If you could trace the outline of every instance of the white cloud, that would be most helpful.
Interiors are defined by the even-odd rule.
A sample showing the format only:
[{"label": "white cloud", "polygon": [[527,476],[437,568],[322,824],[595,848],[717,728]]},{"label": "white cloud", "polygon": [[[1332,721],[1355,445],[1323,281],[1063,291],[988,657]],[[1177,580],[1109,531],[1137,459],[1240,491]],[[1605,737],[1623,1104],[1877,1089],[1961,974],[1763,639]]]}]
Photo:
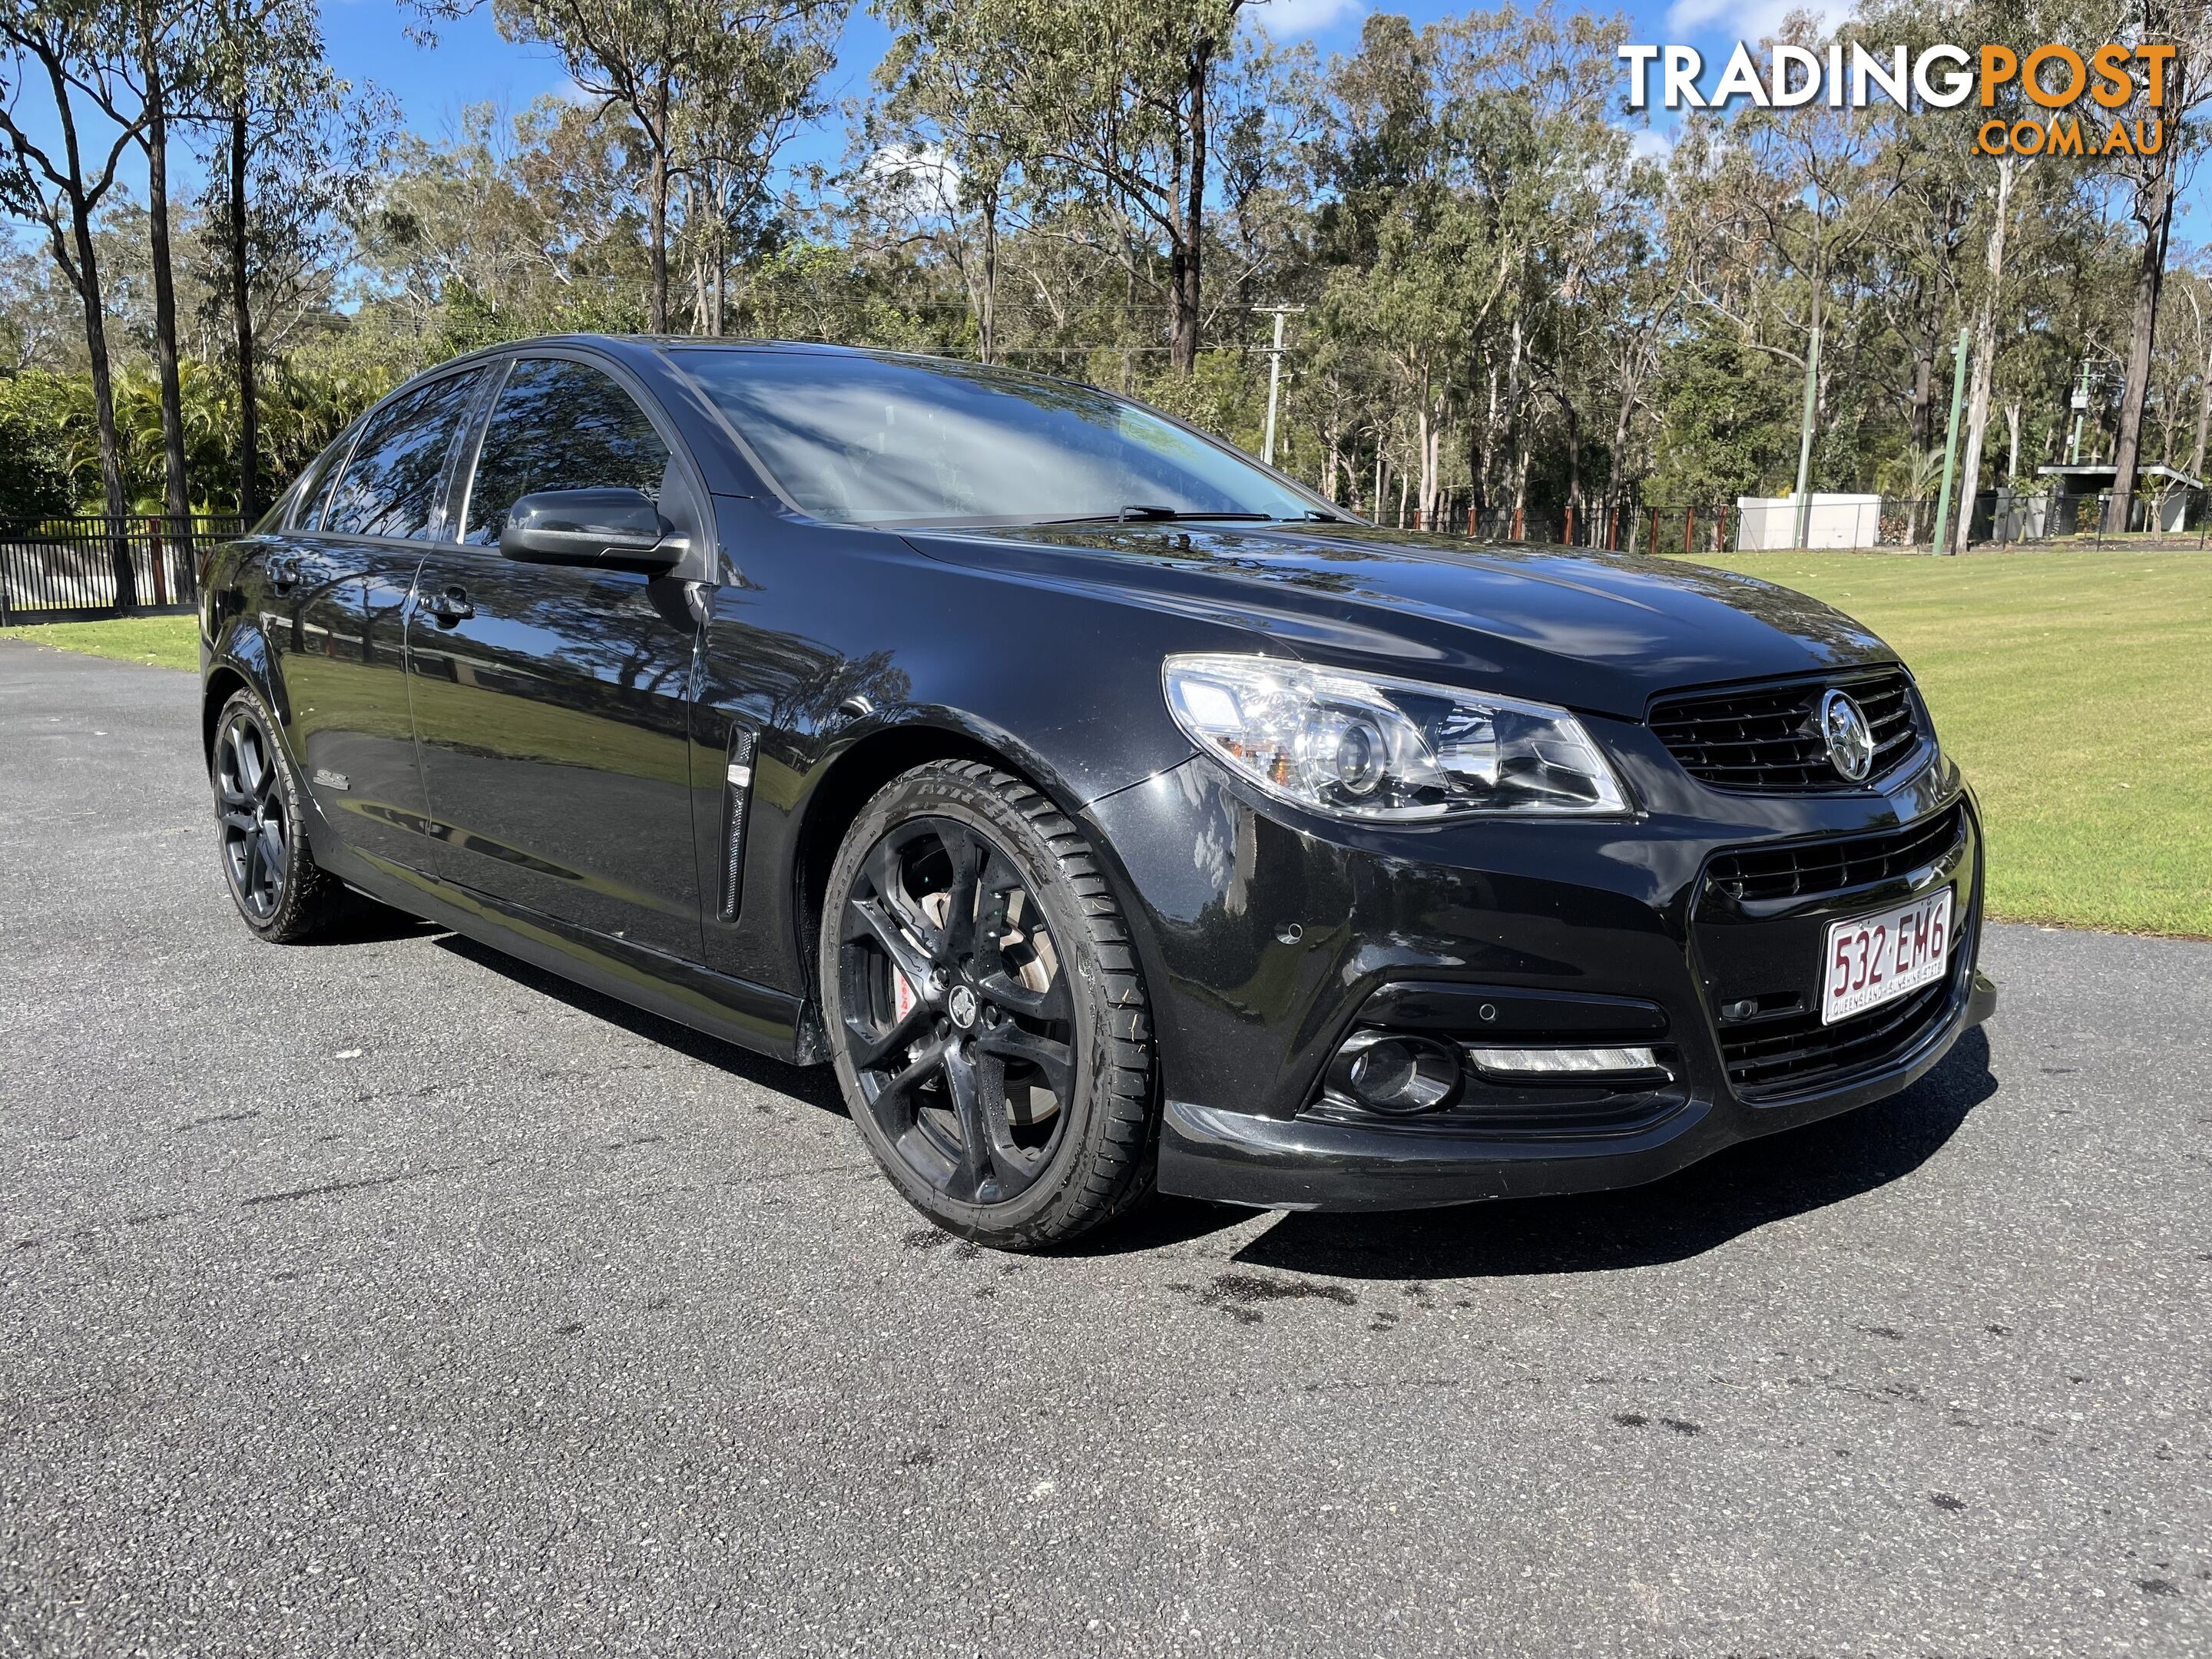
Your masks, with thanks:
[{"label": "white cloud", "polygon": [[1648,128],[1633,131],[1631,135],[1631,154],[1637,158],[1651,160],[1663,163],[1671,156],[1674,141],[1673,133]]},{"label": "white cloud", "polygon": [[882,147],[868,158],[860,170],[862,179],[883,206],[924,219],[951,213],[958,204],[961,182],[960,167],[939,146],[894,144]]},{"label": "white cloud", "polygon": [[1828,19],[1840,9],[1815,0],[1674,0],[1667,14],[1667,27],[1678,38],[1692,31],[1709,28],[1753,43],[1776,34],[1790,15],[1802,11],[1810,13],[1825,34]]},{"label": "white cloud", "polygon": [[1280,40],[1318,33],[1364,9],[1360,0],[1261,0],[1244,14],[1271,36]]}]

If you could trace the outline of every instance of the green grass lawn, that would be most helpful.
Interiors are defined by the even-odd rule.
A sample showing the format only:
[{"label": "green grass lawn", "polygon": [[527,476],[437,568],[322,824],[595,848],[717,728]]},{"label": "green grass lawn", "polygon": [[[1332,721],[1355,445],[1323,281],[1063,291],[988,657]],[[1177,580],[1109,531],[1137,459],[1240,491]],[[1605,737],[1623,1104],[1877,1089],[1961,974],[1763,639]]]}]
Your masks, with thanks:
[{"label": "green grass lawn", "polygon": [[[2009,919],[2212,938],[2212,554],[2069,548],[1948,559],[1881,554],[1778,553],[1706,560],[1793,587],[1837,605],[1881,633],[1916,670],[1945,743],[1979,788],[1987,820],[1991,910]],[[48,645],[189,669],[198,665],[192,617],[165,617],[9,630]]]},{"label": "green grass lawn", "polygon": [[1990,909],[2005,919],[2212,937],[2212,555],[2185,551],[2067,549],[1945,558],[1865,553],[1768,553],[1704,560],[1795,588],[1832,605],[1880,632],[1916,672],[1943,741],[1979,790],[1986,817]]},{"label": "green grass lawn", "polygon": [[0,629],[0,637],[21,639],[48,646],[112,659],[196,672],[198,666],[197,619],[190,616],[166,616],[94,622],[46,624]]}]

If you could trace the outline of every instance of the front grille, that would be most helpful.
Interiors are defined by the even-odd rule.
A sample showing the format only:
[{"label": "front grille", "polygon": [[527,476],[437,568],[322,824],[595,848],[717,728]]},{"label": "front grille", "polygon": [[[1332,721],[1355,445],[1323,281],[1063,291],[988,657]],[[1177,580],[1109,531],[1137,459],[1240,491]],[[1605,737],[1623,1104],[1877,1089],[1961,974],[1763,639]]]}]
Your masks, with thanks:
[{"label": "front grille", "polygon": [[1708,881],[1717,890],[1738,901],[1764,901],[1832,894],[1908,874],[1938,861],[1956,848],[1966,834],[1964,808],[1955,803],[1948,811],[1895,830],[1731,853],[1717,857],[1709,868]]},{"label": "front grille", "polygon": [[1921,736],[1921,718],[1909,678],[1900,668],[1668,697],[1653,705],[1649,720],[1655,734],[1691,775],[1717,788],[1748,793],[1814,793],[1858,788],[1835,771],[1817,724],[1819,703],[1829,688],[1843,689],[1861,706],[1875,743],[1869,781],[1882,777],[1915,747]]},{"label": "front grille", "polygon": [[1954,951],[1950,970],[1942,978],[1901,1000],[1829,1026],[1821,1025],[1817,1010],[1756,1024],[1722,1036],[1721,1048],[1730,1085],[1740,1099],[1754,1100],[1841,1085],[1856,1074],[1875,1070],[1912,1049],[1942,1018],[1972,951],[1963,945]]}]

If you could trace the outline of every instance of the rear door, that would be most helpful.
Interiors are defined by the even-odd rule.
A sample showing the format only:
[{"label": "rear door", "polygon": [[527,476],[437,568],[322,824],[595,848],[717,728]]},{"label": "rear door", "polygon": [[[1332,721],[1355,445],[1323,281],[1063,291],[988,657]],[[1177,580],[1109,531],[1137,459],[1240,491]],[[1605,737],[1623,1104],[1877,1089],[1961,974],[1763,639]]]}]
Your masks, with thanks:
[{"label": "rear door", "polygon": [[413,708],[431,813],[439,823],[439,872],[445,880],[609,937],[695,962],[702,956],[700,906],[690,795],[689,707],[700,626],[684,580],[622,571],[532,564],[505,560],[496,544],[508,509],[520,495],[539,489],[632,486],[653,495],[682,534],[701,535],[703,502],[672,440],[609,370],[580,356],[546,354],[515,359],[489,405],[462,507],[460,542],[437,545],[422,564],[408,647]]},{"label": "rear door", "polygon": [[311,793],[352,850],[379,860],[426,872],[434,864],[424,788],[416,757],[404,667],[406,609],[428,540],[441,530],[454,451],[485,377],[481,369],[444,376],[409,391],[375,412],[348,446],[303,489],[283,546],[270,562],[271,587],[291,597],[289,626],[270,636],[278,647],[295,753]]}]

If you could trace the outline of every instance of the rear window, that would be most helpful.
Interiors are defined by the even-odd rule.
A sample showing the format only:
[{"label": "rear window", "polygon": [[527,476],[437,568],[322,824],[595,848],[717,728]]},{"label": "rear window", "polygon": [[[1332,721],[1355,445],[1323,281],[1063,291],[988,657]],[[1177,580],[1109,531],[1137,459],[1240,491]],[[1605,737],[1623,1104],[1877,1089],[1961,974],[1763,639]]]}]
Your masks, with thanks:
[{"label": "rear window", "polygon": [[448,457],[481,374],[448,375],[398,399],[374,416],[363,431],[333,493],[321,527],[328,532],[348,535],[408,538],[425,537],[434,519]]},{"label": "rear window", "polygon": [[357,423],[349,426],[314,462],[298,494],[290,521],[292,528],[310,531],[319,529],[337,483],[344,460],[358,432]]}]

